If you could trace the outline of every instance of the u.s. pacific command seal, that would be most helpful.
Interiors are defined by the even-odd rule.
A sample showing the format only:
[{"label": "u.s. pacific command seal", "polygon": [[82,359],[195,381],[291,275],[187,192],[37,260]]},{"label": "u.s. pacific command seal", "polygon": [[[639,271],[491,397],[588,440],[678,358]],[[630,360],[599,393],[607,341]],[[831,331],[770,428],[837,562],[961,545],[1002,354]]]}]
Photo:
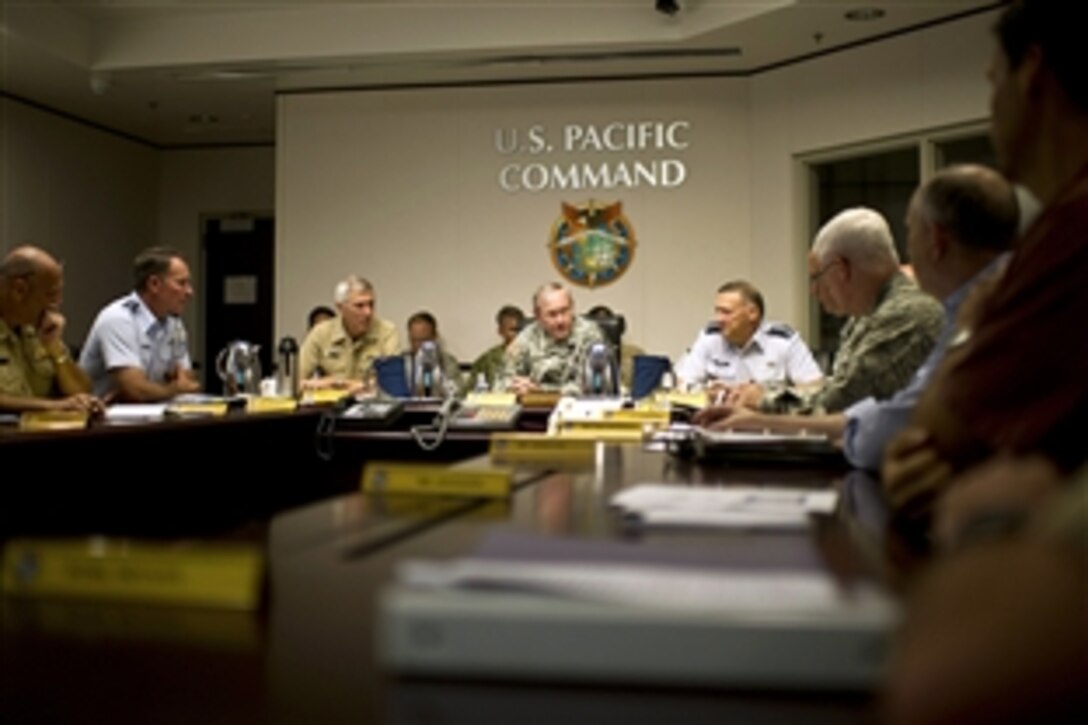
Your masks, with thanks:
[{"label": "u.s. pacific command seal", "polygon": [[629,268],[633,259],[636,243],[634,231],[626,217],[622,213],[622,202],[604,206],[592,200],[578,205],[561,203],[562,212],[553,225],[548,245],[552,262],[560,274],[572,284],[592,288],[606,285],[619,279]]}]

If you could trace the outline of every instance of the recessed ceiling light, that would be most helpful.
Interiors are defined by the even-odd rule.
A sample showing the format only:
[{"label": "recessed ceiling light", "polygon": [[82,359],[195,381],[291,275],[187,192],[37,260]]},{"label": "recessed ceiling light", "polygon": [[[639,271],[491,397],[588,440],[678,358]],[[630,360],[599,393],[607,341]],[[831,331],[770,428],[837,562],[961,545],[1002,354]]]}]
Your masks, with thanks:
[{"label": "recessed ceiling light", "polygon": [[882,18],[887,14],[883,9],[875,7],[865,7],[852,10],[845,13],[845,17],[847,20],[860,22],[877,20]]}]

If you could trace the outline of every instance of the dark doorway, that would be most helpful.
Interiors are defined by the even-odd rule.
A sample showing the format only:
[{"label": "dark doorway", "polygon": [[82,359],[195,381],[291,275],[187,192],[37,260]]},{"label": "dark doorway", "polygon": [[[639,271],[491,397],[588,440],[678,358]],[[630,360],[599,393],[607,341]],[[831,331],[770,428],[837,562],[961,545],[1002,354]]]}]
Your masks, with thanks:
[{"label": "dark doorway", "polygon": [[243,340],[260,345],[260,358],[263,375],[270,375],[272,370],[274,325],[274,221],[273,217],[232,216],[205,220],[203,237],[204,279],[204,386],[210,392],[217,392],[222,387],[215,366],[216,356],[232,340]]}]

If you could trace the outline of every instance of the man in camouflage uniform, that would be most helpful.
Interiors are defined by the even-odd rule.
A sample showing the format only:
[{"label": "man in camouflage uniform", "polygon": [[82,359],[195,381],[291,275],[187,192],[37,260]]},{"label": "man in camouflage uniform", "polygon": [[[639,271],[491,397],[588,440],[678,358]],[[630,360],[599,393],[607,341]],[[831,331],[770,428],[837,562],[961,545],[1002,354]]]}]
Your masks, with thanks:
[{"label": "man in camouflage uniform", "polygon": [[1012,186],[995,171],[982,166],[964,165],[945,168],[920,187],[913,196],[906,215],[907,243],[920,287],[943,302],[944,324],[938,342],[907,386],[888,399],[865,398],[836,413],[821,415],[779,415],[758,413],[741,408],[714,424],[713,428],[767,430],[785,433],[823,433],[834,439],[842,439],[844,454],[852,466],[878,471],[886,445],[908,423],[918,401],[958,330],[957,322],[965,300],[999,273],[1018,231],[1018,206]]},{"label": "man in camouflage uniform", "polygon": [[507,349],[503,367],[496,389],[510,391],[520,394],[536,390],[557,390],[565,394],[578,394],[581,389],[580,381],[582,369],[589,348],[592,344],[604,342],[600,329],[594,322],[575,316],[573,299],[568,289],[557,283],[549,283],[539,288],[533,298],[535,321],[523,329]]},{"label": "man in camouflage uniform", "polygon": [[497,331],[502,340],[501,344],[494,346],[479,356],[473,363],[469,378],[466,382],[466,386],[475,386],[479,380],[479,376],[483,374],[487,389],[493,388],[502,371],[506,350],[517,336],[525,320],[525,316],[521,309],[513,305],[505,305],[496,314]]},{"label": "man in camouflage uniform", "polygon": [[902,273],[889,228],[884,218],[872,209],[856,208],[841,212],[819,230],[808,258],[810,285],[814,295],[829,314],[850,316],[841,332],[840,344],[831,375],[818,387],[791,387],[770,392],[757,385],[746,386],[731,399],[732,404],[759,408],[765,412],[830,413],[841,411],[864,398],[887,399],[906,386],[936,343],[943,324],[942,306]]}]

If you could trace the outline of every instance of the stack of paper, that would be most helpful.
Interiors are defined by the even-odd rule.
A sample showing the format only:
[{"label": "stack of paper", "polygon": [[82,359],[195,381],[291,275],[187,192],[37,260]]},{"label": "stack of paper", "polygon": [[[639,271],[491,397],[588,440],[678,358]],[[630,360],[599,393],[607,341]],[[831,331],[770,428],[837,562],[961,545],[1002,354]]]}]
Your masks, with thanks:
[{"label": "stack of paper", "polygon": [[726,611],[737,617],[748,615],[764,618],[774,615],[839,618],[844,603],[857,604],[874,596],[871,590],[861,589],[846,594],[831,577],[821,572],[745,571],[630,564],[501,561],[486,559],[467,558],[448,562],[406,561],[399,567],[398,578],[402,583],[416,588],[481,590],[494,592],[529,593],[566,599],[626,606],[649,607],[661,611],[720,613]]},{"label": "stack of paper", "polygon": [[383,660],[394,670],[420,674],[692,686],[729,686],[813,689],[868,688],[881,674],[886,636],[898,617],[895,603],[874,585],[858,581],[844,588],[826,570],[676,565],[658,563],[469,558],[454,561],[406,562],[399,568],[397,584],[383,593],[379,627]]},{"label": "stack of paper", "polygon": [[838,495],[836,491],[793,488],[730,487],[690,487],[662,484],[639,484],[614,494],[610,502],[638,523],[647,526],[700,526],[750,528],[795,529],[807,527],[811,520],[810,514],[831,514],[837,505]]}]

